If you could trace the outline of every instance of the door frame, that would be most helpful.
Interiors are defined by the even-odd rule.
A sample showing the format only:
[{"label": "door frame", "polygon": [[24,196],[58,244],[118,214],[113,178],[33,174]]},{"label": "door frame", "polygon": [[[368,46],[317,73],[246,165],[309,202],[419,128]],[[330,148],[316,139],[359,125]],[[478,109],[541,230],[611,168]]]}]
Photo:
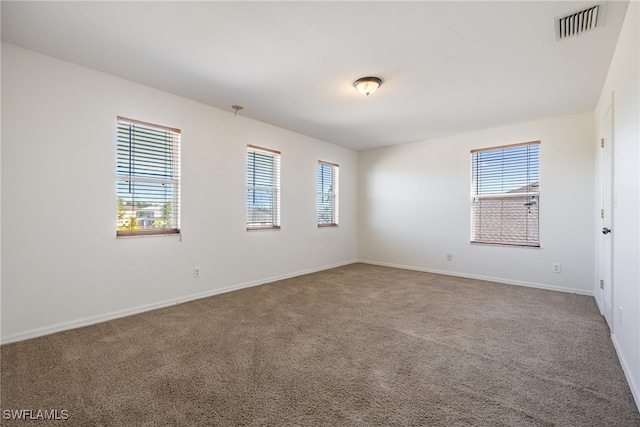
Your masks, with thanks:
[{"label": "door frame", "polygon": [[[599,305],[600,311],[607,323],[612,334],[614,330],[614,306],[613,302],[614,296],[613,253],[614,228],[613,223],[613,214],[615,206],[614,185],[614,172],[613,168],[614,158],[614,93],[612,92],[610,101],[599,118],[600,130],[600,141],[604,141],[604,147],[601,146],[599,153],[600,161],[600,186],[599,213],[600,220],[598,230],[597,249],[600,261],[596,279]],[[604,235],[601,230],[605,227],[611,229],[611,233]],[[600,285],[602,280],[604,284],[604,288]]]}]

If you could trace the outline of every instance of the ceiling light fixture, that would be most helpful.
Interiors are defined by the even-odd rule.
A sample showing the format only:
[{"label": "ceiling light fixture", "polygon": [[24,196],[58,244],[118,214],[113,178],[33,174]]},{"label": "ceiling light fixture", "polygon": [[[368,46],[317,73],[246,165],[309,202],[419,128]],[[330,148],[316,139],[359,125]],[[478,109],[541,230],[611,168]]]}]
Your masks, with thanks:
[{"label": "ceiling light fixture", "polygon": [[239,105],[232,105],[232,109],[235,110],[234,115],[235,116],[237,116],[238,111],[243,110],[243,107]]},{"label": "ceiling light fixture", "polygon": [[382,83],[382,79],[375,77],[362,77],[355,81],[354,85],[359,92],[367,96],[368,96],[377,90]]}]

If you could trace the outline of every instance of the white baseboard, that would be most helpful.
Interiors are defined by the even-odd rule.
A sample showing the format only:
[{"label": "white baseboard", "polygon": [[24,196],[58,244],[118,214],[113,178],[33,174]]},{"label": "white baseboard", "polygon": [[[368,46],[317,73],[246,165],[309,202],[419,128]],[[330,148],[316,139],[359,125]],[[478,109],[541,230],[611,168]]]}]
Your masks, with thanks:
[{"label": "white baseboard", "polygon": [[177,298],[130,308],[70,321],[33,329],[7,336],[0,339],[0,345],[12,343],[64,331],[92,325],[145,312],[187,302],[220,294],[273,282],[351,264],[358,262],[356,259],[348,261],[334,264],[262,279],[221,288],[212,289],[204,292],[182,296]]},{"label": "white baseboard", "polygon": [[177,304],[208,297],[237,290],[261,285],[277,281],[300,276],[326,270],[351,264],[358,262],[357,260],[351,260],[349,261],[343,262],[316,268],[286,274],[244,283],[219,289],[215,289],[179,298],[175,303]]},{"label": "white baseboard", "polygon": [[619,360],[635,401],[637,407],[640,412],[640,388],[635,380],[632,375],[632,372],[628,363],[622,352],[617,340],[616,335],[612,333],[611,338]]},{"label": "white baseboard", "polygon": [[530,282],[518,281],[496,277],[485,276],[463,273],[410,266],[362,259],[357,262],[376,265],[391,267],[430,273],[467,278],[495,282],[505,284],[521,286],[577,294],[589,296],[594,296],[593,291],[587,291],[538,283]]}]

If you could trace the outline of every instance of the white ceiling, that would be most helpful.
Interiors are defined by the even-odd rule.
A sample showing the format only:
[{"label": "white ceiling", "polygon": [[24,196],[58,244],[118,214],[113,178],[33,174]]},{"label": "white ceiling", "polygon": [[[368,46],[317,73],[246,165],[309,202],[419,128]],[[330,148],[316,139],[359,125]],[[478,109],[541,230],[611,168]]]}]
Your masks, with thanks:
[{"label": "white ceiling", "polygon": [[[555,42],[554,18],[593,5],[595,1],[401,2],[338,1],[300,2],[56,2],[1,2],[2,40],[23,47],[179,95],[229,111],[234,103],[244,106],[242,115],[356,150],[362,150],[520,122],[593,110],[604,82],[627,5],[626,1],[600,2],[606,5],[604,26],[565,41]],[[351,85],[357,78],[370,75],[381,77],[384,81],[379,91],[366,98]]]}]

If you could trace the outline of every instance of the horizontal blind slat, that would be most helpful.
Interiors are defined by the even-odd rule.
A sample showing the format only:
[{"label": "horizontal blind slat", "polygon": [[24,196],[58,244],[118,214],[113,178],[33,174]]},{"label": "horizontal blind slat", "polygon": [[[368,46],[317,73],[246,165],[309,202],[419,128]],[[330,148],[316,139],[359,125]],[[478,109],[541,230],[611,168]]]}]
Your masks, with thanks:
[{"label": "horizontal blind slat", "polygon": [[479,151],[474,149],[471,154],[471,241],[477,243],[485,243],[530,246],[539,246],[539,142],[535,142]]},{"label": "horizontal blind slat", "polygon": [[317,170],[317,225],[332,224],[338,225],[338,177],[339,166],[335,164],[318,161]]},{"label": "horizontal blind slat", "polygon": [[180,146],[180,131],[173,129],[137,121],[128,122],[119,118],[116,142],[116,159],[118,210],[118,235],[155,234],[164,230],[178,231],[180,219],[180,160],[179,156]]},{"label": "horizontal blind slat", "polygon": [[280,153],[274,150],[264,149],[254,146],[247,146],[247,158],[246,181],[247,188],[246,203],[246,224],[248,228],[254,227],[259,228],[279,228],[279,165]]}]

